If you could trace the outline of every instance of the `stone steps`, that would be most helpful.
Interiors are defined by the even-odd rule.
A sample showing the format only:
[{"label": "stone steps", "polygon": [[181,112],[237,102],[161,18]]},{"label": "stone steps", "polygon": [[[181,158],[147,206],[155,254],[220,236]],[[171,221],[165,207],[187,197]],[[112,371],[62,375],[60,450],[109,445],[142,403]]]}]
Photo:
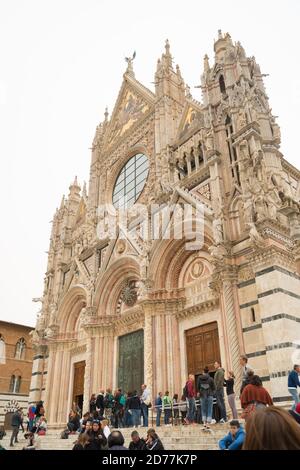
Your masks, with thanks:
[{"label": "stone steps", "polygon": [[[218,449],[218,442],[228,431],[228,425],[222,425],[216,424],[211,427],[211,434],[201,430],[202,425],[188,426],[180,426],[168,427],[162,426],[157,428],[157,432],[163,443],[166,450],[211,450]],[[77,438],[77,434],[70,435],[68,439],[60,439],[60,433],[61,431],[50,429],[45,436],[40,436],[41,446],[41,450],[71,450]],[[25,440],[22,433],[19,433],[19,442],[12,448],[9,447],[10,436],[11,432],[9,430],[1,442],[4,448],[15,450],[20,450],[25,444]],[[133,428],[124,428],[120,430],[124,436],[125,440],[125,446],[128,446],[131,440],[130,436]],[[138,428],[138,431],[142,437],[146,435],[147,428]]]}]

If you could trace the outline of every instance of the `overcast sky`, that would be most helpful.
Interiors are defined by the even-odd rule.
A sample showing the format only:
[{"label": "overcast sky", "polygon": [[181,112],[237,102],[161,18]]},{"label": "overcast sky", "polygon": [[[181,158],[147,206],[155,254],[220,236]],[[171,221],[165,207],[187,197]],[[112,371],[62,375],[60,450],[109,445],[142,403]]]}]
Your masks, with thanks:
[{"label": "overcast sky", "polygon": [[50,222],[63,194],[67,194],[70,182],[78,175],[79,181],[88,180],[91,144],[96,126],[102,119],[106,104],[111,112],[118,93],[126,66],[123,58],[137,50],[134,66],[137,79],[152,89],[157,59],[163,51],[165,39],[169,39],[175,63],[180,65],[183,78],[191,86],[194,97],[200,100],[200,91],[192,87],[199,85],[204,53],[213,59],[213,41],[217,36],[217,29],[230,33],[234,41],[241,41],[248,56],[255,55],[263,73],[271,74],[265,81],[273,113],[278,116],[282,132],[282,150],[286,158],[297,166],[298,158],[300,89],[299,38],[300,4],[299,0],[271,1],[250,1],[150,0],[105,1],[99,0],[0,0],[0,100],[1,210],[0,319],[34,325],[38,306],[30,300],[41,295],[50,233]]}]

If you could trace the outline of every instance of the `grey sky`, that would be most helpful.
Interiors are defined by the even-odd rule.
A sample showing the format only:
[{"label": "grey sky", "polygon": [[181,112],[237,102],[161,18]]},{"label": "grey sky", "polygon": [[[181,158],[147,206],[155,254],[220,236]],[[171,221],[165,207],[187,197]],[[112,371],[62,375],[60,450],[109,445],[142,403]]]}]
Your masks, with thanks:
[{"label": "grey sky", "polygon": [[213,61],[213,41],[217,36],[217,29],[230,33],[234,41],[240,40],[248,56],[255,55],[263,72],[271,74],[265,81],[273,113],[278,116],[282,132],[282,150],[286,158],[296,166],[299,161],[297,150],[300,96],[299,35],[300,5],[299,0],[271,1],[217,1],[207,2],[196,0],[128,1],[76,0],[0,0],[0,124],[1,220],[0,319],[34,325],[38,305],[31,303],[32,297],[41,296],[50,231],[50,222],[63,194],[67,194],[70,182],[78,175],[79,181],[88,180],[91,144],[96,126],[103,118],[105,106],[111,111],[120,88],[125,67],[124,57],[136,50],[137,54],[134,65],[136,76],[142,83],[152,89],[157,58],[161,55],[166,37],[170,41],[174,62],[180,65],[183,77],[190,86],[195,98],[200,99],[200,90],[192,88],[200,83],[204,53]]}]

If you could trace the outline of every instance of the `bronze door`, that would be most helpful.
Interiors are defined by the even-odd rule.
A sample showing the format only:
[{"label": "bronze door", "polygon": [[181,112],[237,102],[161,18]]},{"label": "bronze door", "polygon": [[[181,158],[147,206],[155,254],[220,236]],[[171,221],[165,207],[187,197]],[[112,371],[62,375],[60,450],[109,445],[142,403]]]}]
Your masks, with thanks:
[{"label": "bronze door", "polygon": [[84,383],[85,365],[85,361],[80,361],[82,362],[74,363],[74,371],[73,392],[73,400],[71,400],[77,404],[80,408],[82,410],[83,401],[84,389]]},{"label": "bronze door", "polygon": [[144,380],[144,330],[140,330],[135,332],[119,337],[119,341],[118,374],[118,387],[122,389],[126,394],[129,391],[140,391],[142,385]]},{"label": "bronze door", "polygon": [[207,324],[186,331],[186,343],[187,359],[188,373],[191,374],[198,375],[202,372],[204,367],[208,366],[210,371],[214,371],[214,361],[220,361],[220,352],[218,332],[217,322]]}]

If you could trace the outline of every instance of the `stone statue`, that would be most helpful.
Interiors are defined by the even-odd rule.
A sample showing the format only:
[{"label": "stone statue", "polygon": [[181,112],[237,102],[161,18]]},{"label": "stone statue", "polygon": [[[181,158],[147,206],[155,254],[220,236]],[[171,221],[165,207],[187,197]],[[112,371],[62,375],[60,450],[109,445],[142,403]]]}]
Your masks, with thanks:
[{"label": "stone statue", "polygon": [[87,307],[89,307],[93,306],[93,303],[95,291],[95,279],[91,278],[90,278],[86,286],[88,291],[87,302]]},{"label": "stone statue", "polygon": [[246,116],[243,110],[241,108],[237,117],[237,129],[239,130],[246,126],[247,125],[247,121]]},{"label": "stone statue", "polygon": [[205,146],[207,151],[213,151],[214,149],[214,140],[213,133],[212,129],[209,129],[205,136]]},{"label": "stone statue", "polygon": [[227,255],[227,251],[223,245],[217,245],[219,246],[211,245],[208,249],[209,252],[212,258],[214,263],[219,263],[223,261],[225,256]]},{"label": "stone statue", "polygon": [[261,236],[257,230],[256,226],[253,222],[246,225],[248,225],[250,229],[249,234],[250,239],[253,245],[257,248],[265,248],[265,241],[263,237]]},{"label": "stone statue", "polygon": [[214,219],[212,223],[213,237],[216,245],[220,245],[224,240],[223,226],[223,222],[221,217],[221,213],[219,214],[218,214],[217,218]]},{"label": "stone statue", "polygon": [[244,195],[243,199],[244,205],[244,217],[245,223],[252,223],[254,219],[254,207],[253,200],[252,196],[250,192],[248,192]]}]

